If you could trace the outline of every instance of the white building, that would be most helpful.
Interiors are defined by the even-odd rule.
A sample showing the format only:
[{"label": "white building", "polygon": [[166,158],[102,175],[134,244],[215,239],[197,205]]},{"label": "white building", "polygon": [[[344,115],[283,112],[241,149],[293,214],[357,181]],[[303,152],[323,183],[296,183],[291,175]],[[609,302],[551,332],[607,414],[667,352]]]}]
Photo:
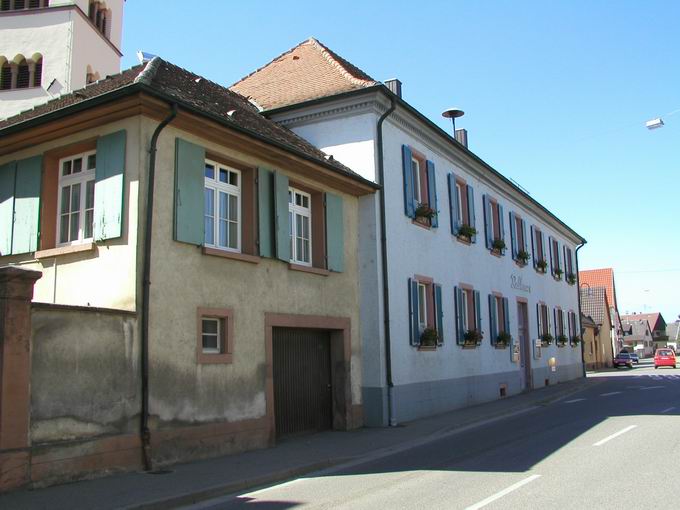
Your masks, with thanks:
[{"label": "white building", "polygon": [[[361,199],[360,249],[364,400],[365,423],[376,425],[405,421],[583,376],[582,346],[571,340],[579,337],[576,248],[585,240],[530,196],[401,99],[401,84],[394,79],[383,85],[311,38],[235,84],[232,89],[250,98],[270,116],[359,173],[383,186],[382,193]],[[541,337],[548,332],[554,341],[541,347]],[[567,343],[558,347],[556,337]]]},{"label": "white building", "polygon": [[63,94],[82,88],[87,84],[109,75],[118,73],[120,68],[122,27],[124,0],[0,0],[0,119],[6,118]]}]

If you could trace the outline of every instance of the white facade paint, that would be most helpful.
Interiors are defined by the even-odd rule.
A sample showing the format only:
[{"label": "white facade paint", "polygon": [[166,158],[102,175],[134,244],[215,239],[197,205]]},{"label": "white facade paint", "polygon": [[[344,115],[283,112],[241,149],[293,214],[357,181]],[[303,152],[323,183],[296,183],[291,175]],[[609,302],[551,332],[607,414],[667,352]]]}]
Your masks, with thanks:
[{"label": "white facade paint", "polygon": [[[548,235],[575,251],[579,238],[508,183],[452,143],[445,140],[431,127],[400,106],[383,124],[387,246],[393,393],[393,420],[403,421],[499,397],[501,384],[507,386],[507,395],[522,391],[520,363],[513,361],[511,348],[497,349],[490,344],[488,294],[495,292],[509,298],[510,331],[514,343],[518,343],[517,297],[528,301],[529,332],[532,344],[538,336],[536,305],[539,301],[547,303],[550,315],[555,306],[578,313],[578,295],[576,287],[534,270],[532,262],[522,268],[511,258],[509,212],[515,212],[526,220],[528,238],[532,223]],[[276,114],[274,118],[365,177],[377,181],[377,121],[388,105],[384,97],[372,91],[340,101],[329,102]],[[361,317],[364,364],[364,412],[367,424],[388,424],[382,292],[379,205],[379,196],[362,199],[359,254],[362,282]],[[439,227],[427,229],[415,224],[404,212],[402,145],[409,145],[435,164]],[[408,280],[416,275],[428,276],[442,286],[444,344],[435,350],[422,350],[410,345]],[[558,347],[554,344],[530,355],[534,388],[582,376],[581,347]],[[467,246],[451,234],[447,176],[451,171],[474,187],[477,243]],[[480,291],[482,329],[485,335],[481,346],[466,350],[456,343],[454,288],[462,283]],[[486,192],[504,206],[505,237],[508,248],[503,257],[493,256],[485,246],[482,197]],[[512,288],[512,275],[519,277],[530,292]],[[554,373],[547,362],[555,357],[556,367]]]},{"label": "white facade paint", "polygon": [[19,61],[22,56],[31,61],[41,54],[43,61],[43,73],[40,87],[9,90],[0,90],[0,119],[12,116],[54,98],[85,86],[88,67],[102,78],[120,71],[122,23],[124,0],[110,0],[105,4],[110,13],[108,29],[109,35],[108,40],[97,30],[87,17],[89,0],[52,0],[49,7],[42,9],[0,12],[0,65],[6,61]]}]

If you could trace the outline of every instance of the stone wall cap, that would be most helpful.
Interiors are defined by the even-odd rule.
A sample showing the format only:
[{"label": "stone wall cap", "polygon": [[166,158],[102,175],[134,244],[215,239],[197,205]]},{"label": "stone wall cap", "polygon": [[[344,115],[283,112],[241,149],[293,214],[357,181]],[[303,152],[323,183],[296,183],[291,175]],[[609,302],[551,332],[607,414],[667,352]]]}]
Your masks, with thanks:
[{"label": "stone wall cap", "polygon": [[8,266],[0,266],[0,282],[9,280],[20,279],[31,280],[35,281],[42,277],[42,272],[34,270],[24,268],[17,266],[10,265]]}]

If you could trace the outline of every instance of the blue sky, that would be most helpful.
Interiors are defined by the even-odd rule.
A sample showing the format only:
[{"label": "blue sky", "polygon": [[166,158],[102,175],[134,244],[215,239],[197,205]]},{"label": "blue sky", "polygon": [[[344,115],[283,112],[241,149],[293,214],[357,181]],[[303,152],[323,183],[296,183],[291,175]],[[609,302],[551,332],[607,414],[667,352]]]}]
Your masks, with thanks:
[{"label": "blue sky", "polygon": [[136,65],[135,50],[153,53],[226,86],[312,35],[376,79],[399,78],[403,83],[403,97],[447,130],[451,124],[440,116],[441,111],[455,104],[467,112],[457,125],[468,129],[470,148],[501,172],[517,181],[536,198],[589,241],[579,253],[581,268],[614,267],[620,311],[661,311],[669,323],[680,313],[680,113],[664,117],[666,127],[653,131],[645,130],[644,121],[680,109],[680,2],[670,1],[451,1],[414,3],[393,1],[296,2],[164,1],[134,0],[126,1],[123,46],[123,68]]}]

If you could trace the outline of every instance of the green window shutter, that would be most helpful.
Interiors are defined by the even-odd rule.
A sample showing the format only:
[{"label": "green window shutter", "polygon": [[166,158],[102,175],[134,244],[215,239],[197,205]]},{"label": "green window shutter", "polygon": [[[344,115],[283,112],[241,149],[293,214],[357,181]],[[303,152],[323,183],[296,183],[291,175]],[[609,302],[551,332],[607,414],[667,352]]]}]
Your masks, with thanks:
[{"label": "green window shutter", "polygon": [[204,244],[204,212],[205,202],[204,193],[205,177],[205,149],[199,146],[181,139],[177,137],[175,157],[174,240],[200,246]]},{"label": "green window shutter", "polygon": [[12,254],[12,238],[14,211],[14,198],[16,170],[16,162],[11,162],[0,166],[0,256]]},{"label": "green window shutter", "polygon": [[435,213],[431,220],[431,225],[434,229],[438,227],[438,208],[436,186],[435,164],[431,161],[427,160],[426,162],[426,166],[428,185],[428,197],[429,207],[433,209]]},{"label": "green window shutter", "polygon": [[548,236],[549,252],[549,259],[551,271],[551,273],[554,277],[556,268],[554,260],[553,251],[553,240],[552,236]]},{"label": "green window shutter", "polygon": [[122,226],[126,141],[126,131],[122,130],[117,132],[98,138],[96,151],[95,190],[94,225],[94,240],[101,240],[119,238],[122,234]]},{"label": "green window shutter", "polygon": [[530,227],[531,244],[532,250],[531,255],[532,253],[532,263],[535,270],[537,267],[537,262],[538,262],[536,254],[537,254],[537,250],[535,246],[535,236],[534,227],[532,224]]},{"label": "green window shutter", "polygon": [[[474,191],[472,186],[467,185],[468,207],[468,212],[470,224],[471,227],[476,228],[475,206],[474,199]],[[471,241],[472,243],[476,243],[476,234],[472,236]]]},{"label": "green window shutter", "polygon": [[274,239],[274,211],[273,184],[273,172],[265,168],[259,167],[257,180],[258,198],[258,235],[259,255],[263,257],[273,257],[275,244]]},{"label": "green window shutter", "polygon": [[18,161],[16,165],[16,177],[14,199],[14,218],[12,248],[12,254],[20,254],[33,252],[37,250],[38,242],[40,198],[42,175],[42,156],[37,156],[24,160]]},{"label": "green window shutter", "polygon": [[457,343],[460,345],[464,343],[464,334],[465,332],[463,326],[463,305],[462,298],[463,300],[461,289],[454,287],[454,304],[456,320],[456,334]]},{"label": "green window shutter", "polygon": [[290,262],[291,256],[290,250],[289,209],[288,193],[289,181],[287,176],[279,172],[274,172],[274,195],[275,227],[276,257],[281,260],[286,262]]},{"label": "green window shutter", "polygon": [[481,314],[480,291],[473,291],[475,311],[476,327],[477,331],[481,334],[482,333],[481,318]]},{"label": "green window shutter", "polygon": [[458,236],[458,232],[462,220],[459,216],[459,197],[456,188],[455,174],[449,172],[448,177],[448,188],[449,196],[450,214],[451,232],[454,236]]},{"label": "green window shutter", "polygon": [[[498,216],[499,226],[500,238],[505,241],[504,217],[504,208],[502,205],[498,204]],[[502,255],[504,255],[506,251],[505,247],[502,251]]]},{"label": "green window shutter", "polygon": [[485,229],[486,245],[487,249],[492,250],[493,238],[494,238],[493,227],[491,223],[491,216],[492,212],[491,207],[491,203],[488,197],[485,193],[483,196],[483,205],[484,219]]},{"label": "green window shutter", "polygon": [[509,334],[510,333],[509,316],[509,304],[508,299],[509,298],[506,297],[502,298],[502,302],[504,313],[504,331]]},{"label": "green window shutter", "polygon": [[543,334],[542,330],[541,317],[541,305],[537,303],[536,307],[537,319],[537,327],[538,337],[540,338]]},{"label": "green window shutter", "polygon": [[491,345],[495,345],[497,342],[497,319],[496,298],[493,294],[489,294],[488,297],[489,312],[490,326],[490,341]]},{"label": "green window shutter", "polygon": [[344,232],[343,209],[343,201],[340,196],[330,193],[325,193],[324,197],[325,209],[326,252],[327,262],[327,269],[337,272],[342,272],[344,269]]},{"label": "green window shutter", "polygon": [[515,216],[512,210],[509,214],[510,227],[511,241],[511,256],[513,260],[517,260],[517,255],[519,250],[518,247],[518,238],[516,230],[516,225]]},{"label": "green window shutter", "polygon": [[442,294],[442,290],[441,285],[435,284],[434,287],[434,297],[436,317],[436,325],[438,334],[438,338],[437,345],[443,345],[444,341],[443,322],[443,317]]},{"label": "green window shutter", "polygon": [[419,307],[418,284],[416,280],[409,278],[408,282],[409,302],[410,344],[415,346],[420,345],[419,318]]},{"label": "green window shutter", "polygon": [[403,145],[402,148],[403,170],[404,198],[405,213],[408,217],[415,218],[414,184],[412,180],[411,162],[412,160],[412,152],[407,145]]}]

